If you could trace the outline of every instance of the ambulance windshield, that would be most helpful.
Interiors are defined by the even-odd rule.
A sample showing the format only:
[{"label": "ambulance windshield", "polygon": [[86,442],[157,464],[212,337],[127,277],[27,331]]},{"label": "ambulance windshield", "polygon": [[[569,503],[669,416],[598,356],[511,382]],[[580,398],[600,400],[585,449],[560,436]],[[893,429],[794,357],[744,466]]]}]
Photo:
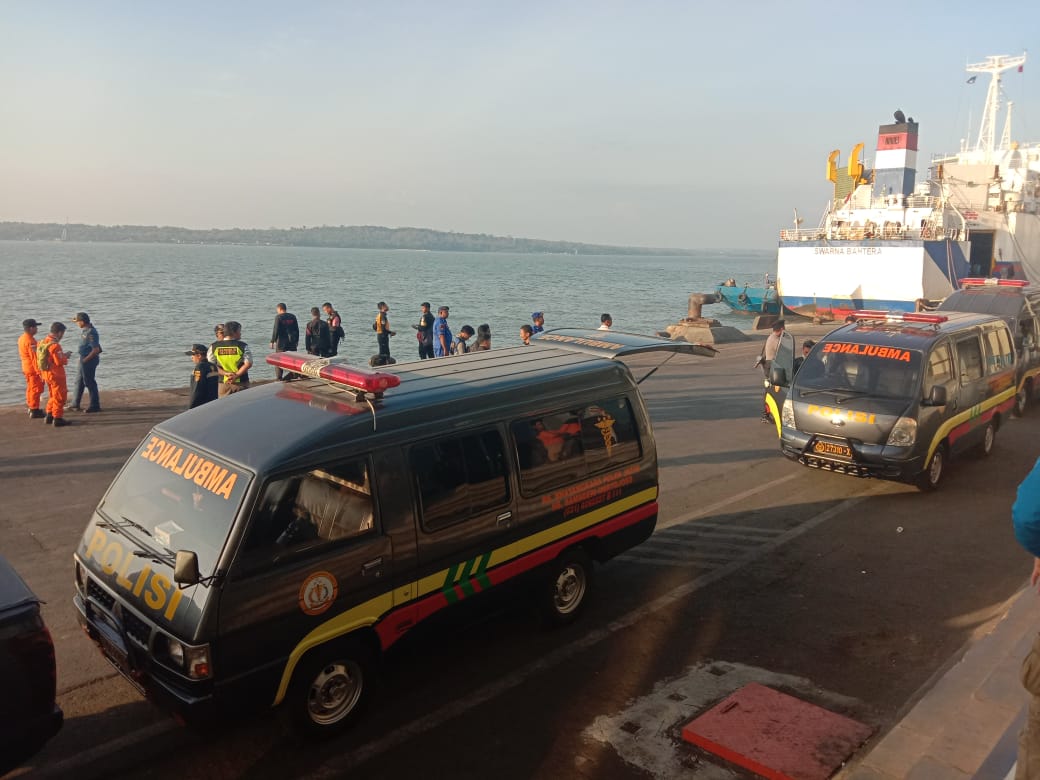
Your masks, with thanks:
[{"label": "ambulance windshield", "polygon": [[884,398],[908,399],[918,393],[922,356],[920,351],[853,343],[829,342],[823,344],[807,357],[797,373],[797,384],[800,390],[832,391]]},{"label": "ambulance windshield", "polygon": [[205,575],[212,572],[251,479],[249,473],[196,451],[189,447],[152,433],[140,446],[112,485],[98,510],[112,522],[130,521],[133,527],[121,526],[125,532],[140,537],[146,532],[149,537],[142,540],[149,546],[161,551],[191,550],[197,553],[200,571]]}]

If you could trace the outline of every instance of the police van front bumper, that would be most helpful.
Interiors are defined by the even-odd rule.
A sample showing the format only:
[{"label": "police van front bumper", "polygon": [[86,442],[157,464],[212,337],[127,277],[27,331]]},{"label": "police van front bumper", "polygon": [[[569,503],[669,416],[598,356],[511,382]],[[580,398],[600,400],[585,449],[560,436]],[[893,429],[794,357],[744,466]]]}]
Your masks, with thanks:
[{"label": "police van front bumper", "polygon": [[781,451],[787,457],[808,467],[865,478],[869,477],[888,479],[911,479],[923,471],[923,456],[914,453],[914,448],[865,443],[847,439],[841,442],[849,448],[850,456],[828,454],[817,452],[814,445],[820,436],[786,428],[781,432]]},{"label": "police van front bumper", "polygon": [[212,680],[190,680],[165,667],[153,656],[153,649],[161,632],[151,623],[122,603],[99,582],[88,574],[84,578],[85,589],[78,585],[73,599],[80,625],[108,662],[136,689],[163,709],[171,712],[182,721],[207,722],[216,716]]}]

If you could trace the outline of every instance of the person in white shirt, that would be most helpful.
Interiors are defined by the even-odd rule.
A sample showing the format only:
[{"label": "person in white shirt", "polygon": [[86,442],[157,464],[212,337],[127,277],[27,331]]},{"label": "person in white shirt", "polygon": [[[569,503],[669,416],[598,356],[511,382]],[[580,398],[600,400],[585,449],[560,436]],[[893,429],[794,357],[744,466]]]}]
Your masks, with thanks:
[{"label": "person in white shirt", "polygon": [[611,330],[612,324],[612,320],[611,315],[607,313],[603,313],[601,316],[601,324],[597,330]]}]

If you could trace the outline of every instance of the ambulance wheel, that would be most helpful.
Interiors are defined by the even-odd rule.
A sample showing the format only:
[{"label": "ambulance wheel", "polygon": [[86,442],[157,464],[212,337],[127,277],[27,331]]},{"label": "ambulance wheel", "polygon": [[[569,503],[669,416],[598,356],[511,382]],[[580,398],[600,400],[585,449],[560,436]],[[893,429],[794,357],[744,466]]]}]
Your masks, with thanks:
[{"label": "ambulance wheel", "polygon": [[547,567],[539,596],[539,606],[544,617],[549,624],[559,626],[569,624],[576,619],[585,602],[585,598],[592,583],[593,565],[591,560],[585,552],[579,549],[572,549],[564,552]]},{"label": "ambulance wheel", "polygon": [[1013,411],[1016,417],[1022,417],[1025,415],[1031,393],[1031,386],[1027,383],[1016,393]]},{"label": "ambulance wheel", "polygon": [[938,488],[945,472],[945,468],[947,452],[945,442],[938,446],[933,454],[928,466],[917,478],[916,483],[918,488],[924,491],[932,491]]},{"label": "ambulance wheel", "polygon": [[290,705],[295,728],[306,736],[320,739],[333,736],[349,726],[357,719],[370,693],[373,665],[369,651],[359,642],[350,641],[330,649],[319,650],[311,661],[303,663],[294,678],[295,682],[292,701]]},{"label": "ambulance wheel", "polygon": [[980,458],[988,457],[991,453],[994,445],[996,429],[992,420],[986,424],[982,440],[974,449],[974,454]]}]

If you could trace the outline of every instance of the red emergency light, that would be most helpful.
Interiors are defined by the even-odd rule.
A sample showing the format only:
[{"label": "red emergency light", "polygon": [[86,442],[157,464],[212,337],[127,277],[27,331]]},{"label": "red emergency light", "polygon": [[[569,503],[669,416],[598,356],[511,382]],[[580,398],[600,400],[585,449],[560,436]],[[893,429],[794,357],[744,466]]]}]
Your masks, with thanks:
[{"label": "red emergency light", "polygon": [[1028,285],[1028,280],[1012,279],[1001,279],[993,277],[987,278],[963,278],[959,280],[962,287],[991,286],[1014,287],[1020,288]]},{"label": "red emergency light", "polygon": [[400,377],[395,374],[371,370],[342,363],[333,363],[327,358],[319,358],[312,355],[296,352],[277,352],[268,355],[265,360],[270,365],[310,377],[317,378],[365,392],[381,393],[400,384]]},{"label": "red emergency light", "polygon": [[850,313],[853,320],[875,320],[882,319],[887,321],[916,323],[939,324],[948,321],[948,317],[943,315],[913,312],[894,312],[879,310],[861,310]]}]

